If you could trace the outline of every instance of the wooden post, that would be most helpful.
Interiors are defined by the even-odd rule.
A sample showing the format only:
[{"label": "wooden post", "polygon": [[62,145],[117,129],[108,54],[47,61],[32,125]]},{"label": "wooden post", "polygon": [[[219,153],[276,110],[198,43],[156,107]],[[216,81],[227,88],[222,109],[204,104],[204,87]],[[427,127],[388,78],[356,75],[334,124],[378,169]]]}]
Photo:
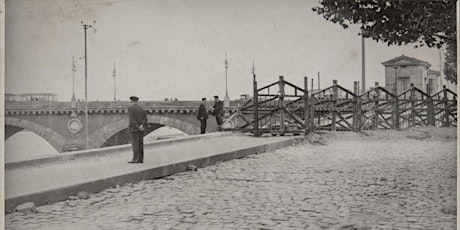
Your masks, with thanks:
[{"label": "wooden post", "polygon": [[430,96],[428,96],[427,100],[426,98],[427,110],[427,122],[429,126],[435,126],[434,110],[433,105],[433,98]]},{"label": "wooden post", "polygon": [[395,96],[393,106],[393,112],[392,116],[393,120],[393,128],[394,130],[398,130],[399,128],[400,117],[399,108],[399,100],[397,96]]},{"label": "wooden post", "polygon": [[359,93],[359,82],[358,81],[354,81],[354,86],[353,91],[357,96]]},{"label": "wooden post", "polygon": [[449,105],[448,102],[447,89],[445,85],[443,85],[443,95],[444,113],[443,126],[445,127],[449,127],[450,125],[449,119],[450,111]]},{"label": "wooden post", "polygon": [[415,106],[416,103],[415,92],[414,84],[412,82],[410,85],[411,89],[410,96],[411,112],[411,116],[410,121],[411,122],[410,126],[415,126],[415,117],[416,113]]},{"label": "wooden post", "polygon": [[314,127],[315,110],[315,106],[316,102],[315,100],[316,100],[314,96],[310,96],[309,101],[310,99],[309,104],[309,112],[310,128],[313,129]]},{"label": "wooden post", "polygon": [[306,77],[304,77],[304,121],[305,127],[309,127],[309,119],[310,121],[309,112],[309,97],[307,89],[308,89],[308,78]]},{"label": "wooden post", "polygon": [[284,135],[285,130],[284,121],[285,113],[284,108],[285,110],[284,102],[284,98],[285,94],[284,87],[285,85],[284,78],[283,76],[279,76],[279,97],[279,104],[280,110],[279,108],[280,114],[280,120],[281,118],[280,125],[280,135]]},{"label": "wooden post", "polygon": [[362,127],[362,98],[358,96],[357,98],[356,107],[357,112],[356,119],[356,130],[360,132]]},{"label": "wooden post", "polygon": [[253,87],[253,99],[254,105],[253,109],[254,109],[253,113],[254,117],[254,122],[253,127],[254,131],[253,131],[255,136],[260,136],[258,125],[259,124],[258,119],[258,92],[256,78],[254,74]]},{"label": "wooden post", "polygon": [[320,72],[318,72],[318,77],[317,75],[318,79],[318,84],[317,82],[318,86],[318,90],[319,92],[321,88],[320,87]]},{"label": "wooden post", "polygon": [[378,83],[376,81],[375,85],[376,87],[374,90],[376,94],[373,97],[374,103],[373,112],[374,110],[373,123],[373,130],[377,130],[378,129],[379,121],[379,116],[378,118],[379,113],[379,109],[380,91],[378,87]]},{"label": "wooden post", "polygon": [[336,131],[336,106],[337,102],[338,94],[337,80],[333,80],[333,93],[332,97],[333,103],[333,107],[331,112],[332,118],[332,131]]},{"label": "wooden post", "polygon": [[353,98],[353,116],[352,125],[354,129],[354,130],[359,132],[358,117],[358,99],[359,99],[357,86],[358,82],[354,81],[354,92],[355,96]]},{"label": "wooden post", "polygon": [[313,93],[314,79],[313,77],[311,80],[311,89],[310,93],[312,94]]}]

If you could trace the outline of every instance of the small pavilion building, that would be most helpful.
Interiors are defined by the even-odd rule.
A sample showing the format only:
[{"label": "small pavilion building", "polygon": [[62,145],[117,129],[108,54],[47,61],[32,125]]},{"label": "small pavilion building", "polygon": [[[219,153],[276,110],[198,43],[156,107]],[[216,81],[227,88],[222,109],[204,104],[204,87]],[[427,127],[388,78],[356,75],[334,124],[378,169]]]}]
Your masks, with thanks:
[{"label": "small pavilion building", "polygon": [[413,84],[417,88],[430,95],[439,92],[442,88],[440,81],[440,73],[441,72],[429,69],[431,65],[427,62],[403,55],[382,63],[385,68],[385,88],[396,95],[403,93],[410,89],[410,85]]}]

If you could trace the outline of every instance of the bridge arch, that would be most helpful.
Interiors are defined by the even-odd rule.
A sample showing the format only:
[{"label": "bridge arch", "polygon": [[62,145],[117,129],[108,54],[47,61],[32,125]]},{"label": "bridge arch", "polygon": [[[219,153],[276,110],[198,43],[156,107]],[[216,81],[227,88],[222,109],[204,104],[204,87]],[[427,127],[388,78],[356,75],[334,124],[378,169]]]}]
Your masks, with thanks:
[{"label": "bridge arch", "polygon": [[[116,122],[114,122],[103,127],[90,134],[89,139],[90,140],[89,147],[92,148],[99,148],[103,146],[111,137],[124,130],[128,128],[129,119],[125,118]],[[163,116],[147,115],[148,123],[158,124],[175,128],[189,135],[198,134],[200,133],[200,128],[197,126],[188,122],[181,120],[169,117]]]},{"label": "bridge arch", "polygon": [[[14,127],[25,129],[33,132],[39,135],[40,136],[53,146],[58,152],[62,152],[63,151],[63,147],[67,142],[66,138],[51,129],[31,121],[16,118],[12,117],[5,117],[5,125],[8,125]],[[7,139],[13,135],[8,135]]]}]

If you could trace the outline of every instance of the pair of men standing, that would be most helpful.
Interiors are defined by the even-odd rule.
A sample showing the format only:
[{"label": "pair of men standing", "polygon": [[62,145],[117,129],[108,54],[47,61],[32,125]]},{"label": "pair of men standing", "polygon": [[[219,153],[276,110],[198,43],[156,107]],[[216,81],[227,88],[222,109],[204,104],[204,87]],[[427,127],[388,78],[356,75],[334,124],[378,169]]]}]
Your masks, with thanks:
[{"label": "pair of men standing", "polygon": [[[197,117],[201,124],[200,126],[201,134],[204,134],[206,131],[207,122],[208,116],[208,112],[206,108],[206,98],[202,98],[202,102],[199,107]],[[214,100],[215,102],[212,108],[212,115],[216,116],[216,120],[218,127],[219,128],[220,128],[223,122],[224,109],[223,102],[218,99],[218,96],[214,96]]]}]

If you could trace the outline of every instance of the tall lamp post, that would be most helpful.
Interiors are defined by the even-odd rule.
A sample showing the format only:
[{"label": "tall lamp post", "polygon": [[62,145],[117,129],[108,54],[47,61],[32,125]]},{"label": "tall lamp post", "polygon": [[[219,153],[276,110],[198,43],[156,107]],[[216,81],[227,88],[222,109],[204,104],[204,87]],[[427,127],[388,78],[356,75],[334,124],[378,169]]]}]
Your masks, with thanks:
[{"label": "tall lamp post", "polygon": [[364,30],[361,30],[362,44],[362,92],[364,93],[366,89],[365,82],[365,34]]},{"label": "tall lamp post", "polygon": [[85,69],[85,111],[86,137],[86,149],[89,149],[89,138],[88,111],[87,89],[87,29],[93,27],[95,23],[95,20],[93,25],[85,24],[84,24],[82,20],[81,24],[83,25],[84,33],[84,49]]},{"label": "tall lamp post", "polygon": [[114,79],[114,99],[112,100],[116,101],[116,71],[115,64],[114,62],[114,67],[112,76]]},{"label": "tall lamp post", "polygon": [[74,81],[75,77],[76,68],[75,64],[74,57],[72,57],[72,78],[73,82],[72,87],[73,85],[73,91],[71,101],[74,102],[76,101],[75,92],[75,79]]},{"label": "tall lamp post", "polygon": [[395,69],[395,75],[394,73],[395,78],[394,83],[394,93],[397,97],[398,93],[397,90],[397,86],[398,72],[397,72],[399,68],[398,66],[393,66],[394,71]]},{"label": "tall lamp post", "polygon": [[228,95],[227,78],[228,63],[227,58],[227,54],[225,51],[225,80],[226,92],[224,100],[224,107],[229,107],[230,103]]}]

